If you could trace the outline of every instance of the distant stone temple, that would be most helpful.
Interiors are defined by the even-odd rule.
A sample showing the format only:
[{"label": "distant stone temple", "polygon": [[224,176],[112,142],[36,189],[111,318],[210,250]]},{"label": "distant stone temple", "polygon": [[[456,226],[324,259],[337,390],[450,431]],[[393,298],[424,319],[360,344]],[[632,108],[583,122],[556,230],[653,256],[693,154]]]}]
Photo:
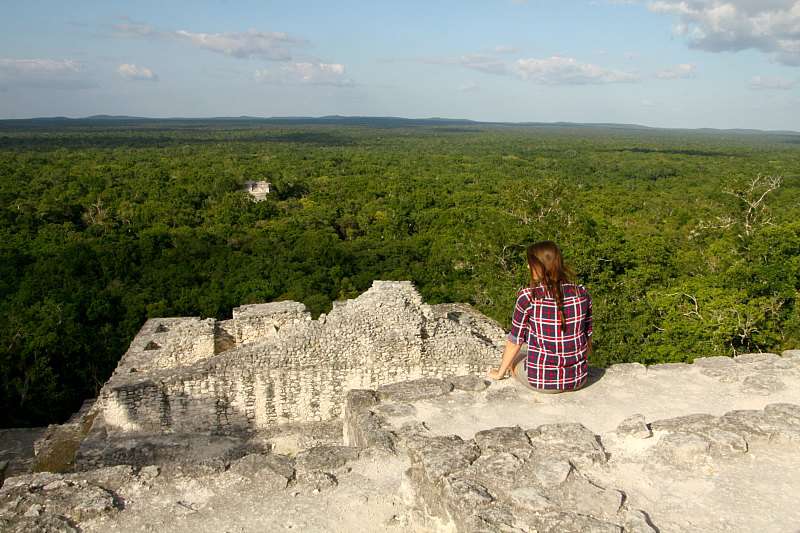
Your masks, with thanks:
[{"label": "distant stone temple", "polygon": [[267,195],[271,192],[271,183],[266,181],[253,181],[247,180],[244,185],[244,190],[248,192],[252,196],[253,200],[257,202],[265,200]]}]

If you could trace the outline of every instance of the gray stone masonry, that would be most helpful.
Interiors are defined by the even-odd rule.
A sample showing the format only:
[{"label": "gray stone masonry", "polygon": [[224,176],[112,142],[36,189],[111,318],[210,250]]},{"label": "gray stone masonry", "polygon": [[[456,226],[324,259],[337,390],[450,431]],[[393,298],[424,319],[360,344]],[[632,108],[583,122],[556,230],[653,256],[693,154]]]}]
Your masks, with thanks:
[{"label": "gray stone masonry", "polygon": [[[300,302],[280,302],[242,306],[233,311],[233,319],[224,321],[195,318],[148,319],[98,396],[90,433],[78,452],[78,462],[83,468],[105,464],[109,456],[124,457],[131,444],[125,439],[169,435],[239,436],[290,423],[332,420],[341,417],[347,389],[368,388],[411,379],[481,373],[497,360],[505,334],[499,325],[464,304],[426,306],[411,282],[375,281],[370,289],[353,300],[337,302],[331,312],[314,321]],[[124,449],[110,452],[108,446]]]}]

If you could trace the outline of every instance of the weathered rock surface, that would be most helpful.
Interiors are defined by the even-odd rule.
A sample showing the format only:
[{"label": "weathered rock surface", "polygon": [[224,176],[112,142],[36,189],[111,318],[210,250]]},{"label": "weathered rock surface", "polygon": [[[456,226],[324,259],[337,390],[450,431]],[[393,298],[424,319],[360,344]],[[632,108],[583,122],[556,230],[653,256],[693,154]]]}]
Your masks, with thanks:
[{"label": "weathered rock surface", "polygon": [[535,394],[508,380],[488,383],[482,372],[500,357],[502,331],[466,305],[426,306],[408,283],[377,282],[371,290],[312,321],[300,303],[286,302],[239,307],[231,320],[159,319],[147,323],[98,399],[62,426],[49,427],[36,443],[36,465],[81,472],[18,474],[32,467],[32,460],[18,461],[0,489],[0,531],[415,531],[521,532],[792,531],[800,521],[796,497],[800,486],[800,351],[711,358],[647,367],[633,362],[590,372],[590,384],[580,391],[557,395]]},{"label": "weathered rock surface", "polygon": [[[429,394],[430,384],[408,382],[391,388],[403,391],[402,398],[357,391],[350,394],[344,425],[357,435],[361,421],[372,421],[370,429],[394,441],[396,451],[407,454],[412,467],[407,472],[416,508],[422,512],[422,524],[447,524],[459,531],[613,531],[624,532],[683,531],[786,531],[800,516],[786,490],[800,490],[800,483],[788,468],[800,467],[800,374],[775,355],[749,354],[738,359],[714,358],[698,360],[695,365],[660,365],[653,370],[633,364],[610,368],[599,380],[576,394],[534,395],[506,381],[494,383],[487,390],[456,387],[447,394]],[[766,394],[740,385],[746,380],[766,382],[778,375],[794,387],[772,389]],[[737,379],[730,382],[708,372],[723,369],[736,373]],[[697,500],[690,513],[682,511],[679,500]],[[650,418],[652,412],[674,414],[663,418]],[[511,420],[517,425],[494,425]],[[696,412],[710,407],[713,413]]]}]

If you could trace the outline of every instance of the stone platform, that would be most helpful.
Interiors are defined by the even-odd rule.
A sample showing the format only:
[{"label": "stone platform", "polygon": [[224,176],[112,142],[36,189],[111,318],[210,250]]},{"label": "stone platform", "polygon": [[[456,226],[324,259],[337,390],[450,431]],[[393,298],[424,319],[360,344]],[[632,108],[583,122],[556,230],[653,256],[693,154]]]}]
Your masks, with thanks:
[{"label": "stone platform", "polygon": [[339,441],[314,444],[317,429],[297,427],[283,437],[296,443],[283,448],[206,458],[192,463],[107,467],[71,474],[36,474],[11,477],[0,491],[0,527],[5,531],[152,531],[179,531],[434,532],[795,532],[800,521],[796,500],[800,481],[800,351],[783,354],[751,354],[734,359],[703,358],[690,365],[618,365],[593,374],[593,382],[581,391],[560,395],[536,395],[507,380],[492,383],[477,375],[412,380],[347,392]]},{"label": "stone platform", "polygon": [[417,506],[424,516],[459,531],[639,531],[795,531],[800,523],[800,510],[796,505],[800,466],[800,351],[783,354],[749,354],[734,358],[700,358],[692,365],[616,365],[603,372],[594,371],[592,382],[581,391],[558,395],[532,393],[509,379],[491,384],[470,375],[452,381],[420,380],[349,393],[344,422],[346,444],[383,449],[408,456],[411,466],[408,477]]}]

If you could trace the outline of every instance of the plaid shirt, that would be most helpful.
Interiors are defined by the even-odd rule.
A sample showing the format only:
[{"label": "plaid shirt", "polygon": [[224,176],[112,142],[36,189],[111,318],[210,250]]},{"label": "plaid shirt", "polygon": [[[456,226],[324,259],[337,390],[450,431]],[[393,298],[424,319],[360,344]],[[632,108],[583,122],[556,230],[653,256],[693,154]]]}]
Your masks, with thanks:
[{"label": "plaid shirt", "polygon": [[565,328],[562,332],[555,299],[548,296],[544,285],[519,289],[508,340],[517,345],[527,343],[528,351],[525,367],[530,384],[536,388],[562,390],[578,389],[588,374],[588,338],[592,333],[592,302],[588,291],[581,285],[562,283]]}]

